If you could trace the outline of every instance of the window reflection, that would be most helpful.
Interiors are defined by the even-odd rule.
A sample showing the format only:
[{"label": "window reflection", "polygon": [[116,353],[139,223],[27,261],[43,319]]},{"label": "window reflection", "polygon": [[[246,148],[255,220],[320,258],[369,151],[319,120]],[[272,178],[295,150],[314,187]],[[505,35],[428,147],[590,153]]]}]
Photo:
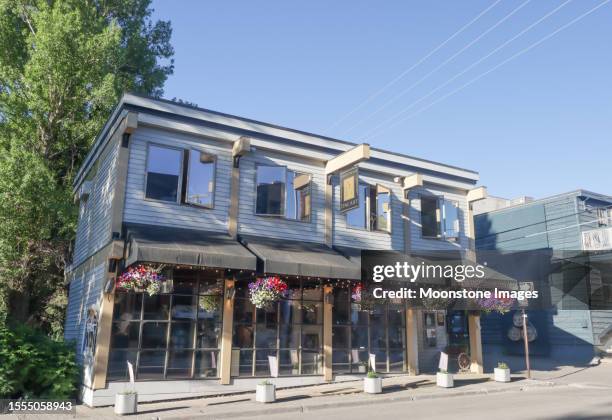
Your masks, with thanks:
[{"label": "window reflection", "polygon": [[274,166],[258,165],[256,171],[256,215],[281,216],[290,219],[308,222],[311,216],[311,184],[312,175],[290,170],[281,166]]},{"label": "window reflection", "polygon": [[332,364],[334,372],[366,373],[370,354],[375,355],[377,370],[382,372],[405,371],[405,312],[404,303],[374,303],[367,301],[354,301],[348,288],[334,289],[334,302],[332,340],[334,352]]},{"label": "window reflection", "polygon": [[284,167],[276,166],[265,166],[261,165],[257,166],[256,193],[256,214],[263,215],[275,215],[279,216],[284,215],[285,210],[284,205],[286,175]]},{"label": "window reflection", "polygon": [[182,158],[182,151],[177,149],[169,148],[150,144],[148,148],[147,169],[146,197],[158,200],[174,202],[178,202],[179,182],[181,174]]},{"label": "window reflection", "polygon": [[[126,359],[134,363],[137,379],[205,378],[216,377],[219,342],[222,324],[221,311],[223,284],[213,272],[201,272],[189,270],[174,270],[175,287],[174,294],[159,294],[151,297],[144,293],[132,293],[118,292],[115,297],[108,370],[107,376],[109,380],[126,379]],[[214,294],[196,295],[198,291]]]},{"label": "window reflection", "polygon": [[215,179],[215,156],[195,150],[189,150],[189,157],[188,180],[187,187],[186,202],[197,205],[212,208],[214,201]]},{"label": "window reflection", "polygon": [[388,188],[378,185],[376,189],[376,207],[375,226],[376,230],[391,232],[391,192]]},{"label": "window reflection", "polygon": [[[270,376],[269,356],[278,357],[279,375],[301,375],[320,374],[322,370],[322,293],[319,285],[305,279],[304,284],[307,288],[303,290],[301,282],[289,283],[290,290],[287,296],[292,299],[283,299],[264,310],[260,309],[255,311],[247,296],[238,289],[234,307],[234,325],[232,367],[232,376]],[[307,297],[313,300],[303,300]]]},{"label": "window reflection", "polygon": [[363,229],[367,229],[368,223],[367,200],[369,193],[370,186],[364,184],[360,184],[358,188],[358,200],[359,206],[356,208],[346,212],[346,222],[348,227]]}]

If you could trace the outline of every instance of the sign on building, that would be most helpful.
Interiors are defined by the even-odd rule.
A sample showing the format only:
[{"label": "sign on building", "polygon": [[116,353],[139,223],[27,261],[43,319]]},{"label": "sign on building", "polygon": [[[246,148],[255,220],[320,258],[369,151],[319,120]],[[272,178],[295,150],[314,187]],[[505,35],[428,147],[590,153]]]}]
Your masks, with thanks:
[{"label": "sign on building", "polygon": [[358,190],[359,180],[358,167],[353,167],[340,173],[340,211],[345,212],[358,207],[359,205],[359,197]]}]

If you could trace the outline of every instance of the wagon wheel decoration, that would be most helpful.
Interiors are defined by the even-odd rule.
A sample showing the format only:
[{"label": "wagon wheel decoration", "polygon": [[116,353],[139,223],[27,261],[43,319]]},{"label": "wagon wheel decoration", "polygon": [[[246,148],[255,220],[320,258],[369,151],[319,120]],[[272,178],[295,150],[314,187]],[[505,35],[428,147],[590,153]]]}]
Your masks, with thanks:
[{"label": "wagon wheel decoration", "polygon": [[469,370],[471,363],[470,357],[464,352],[463,352],[458,355],[457,360],[459,368],[461,371],[465,371]]}]

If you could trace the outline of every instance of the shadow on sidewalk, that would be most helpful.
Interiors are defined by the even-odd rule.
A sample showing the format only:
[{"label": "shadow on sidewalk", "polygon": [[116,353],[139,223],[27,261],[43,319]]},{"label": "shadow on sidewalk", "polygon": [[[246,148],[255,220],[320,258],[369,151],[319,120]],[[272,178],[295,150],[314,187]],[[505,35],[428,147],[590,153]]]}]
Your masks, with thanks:
[{"label": "shadow on sidewalk", "polygon": [[162,412],[172,411],[186,409],[192,408],[189,406],[177,406],[175,407],[159,408],[148,410],[138,410],[137,415],[149,414],[153,413]]},{"label": "shadow on sidewalk", "polygon": [[405,391],[409,389],[416,389],[422,386],[429,386],[434,385],[434,382],[425,379],[421,380],[404,384],[397,384],[385,386],[383,388],[384,394],[389,393]]},{"label": "shadow on sidewalk", "polygon": [[456,388],[464,386],[479,384],[489,382],[492,380],[489,378],[475,378],[473,379],[455,379],[454,384]]}]

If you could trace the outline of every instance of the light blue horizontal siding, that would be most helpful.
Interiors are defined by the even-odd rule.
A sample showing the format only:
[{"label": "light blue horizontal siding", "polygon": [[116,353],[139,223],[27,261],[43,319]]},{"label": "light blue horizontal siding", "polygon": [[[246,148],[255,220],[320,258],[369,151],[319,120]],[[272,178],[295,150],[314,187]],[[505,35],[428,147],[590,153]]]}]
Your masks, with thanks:
[{"label": "light blue horizontal siding", "polygon": [[102,156],[97,173],[93,179],[91,194],[86,200],[81,200],[79,206],[79,218],[77,226],[73,264],[76,266],[109,242],[111,238],[111,223],[112,205],[116,180],[116,162],[119,146],[114,143]]},{"label": "light blue horizontal siding", "polygon": [[74,341],[77,359],[77,363],[81,364],[83,360],[82,348],[83,342],[85,324],[87,317],[88,308],[95,307],[99,315],[101,294],[103,285],[106,277],[105,272],[106,264],[104,263],[93,268],[91,271],[83,273],[81,276],[74,278],[70,285],[64,335],[65,340],[70,341]]},{"label": "light blue horizontal siding", "polygon": [[[131,140],[124,212],[124,221],[127,222],[178,227],[212,231],[227,231],[230,194],[230,185],[232,161],[230,144],[193,136],[184,135],[162,130],[147,128],[138,128],[132,136]],[[145,200],[145,183],[147,148],[148,143],[172,146],[187,149],[193,148],[217,155],[215,186],[214,209],[208,209],[192,206],[149,200]]]},{"label": "light blue horizontal siding", "polygon": [[[307,159],[269,151],[255,150],[240,159],[240,182],[238,228],[238,233],[242,235],[250,235],[309,242],[323,243],[325,239],[325,216],[324,212],[325,204],[324,188],[325,184],[325,176],[323,163]],[[259,164],[286,166],[289,170],[312,174],[311,222],[303,222],[276,217],[262,216],[255,215],[256,189],[256,167]]]}]

